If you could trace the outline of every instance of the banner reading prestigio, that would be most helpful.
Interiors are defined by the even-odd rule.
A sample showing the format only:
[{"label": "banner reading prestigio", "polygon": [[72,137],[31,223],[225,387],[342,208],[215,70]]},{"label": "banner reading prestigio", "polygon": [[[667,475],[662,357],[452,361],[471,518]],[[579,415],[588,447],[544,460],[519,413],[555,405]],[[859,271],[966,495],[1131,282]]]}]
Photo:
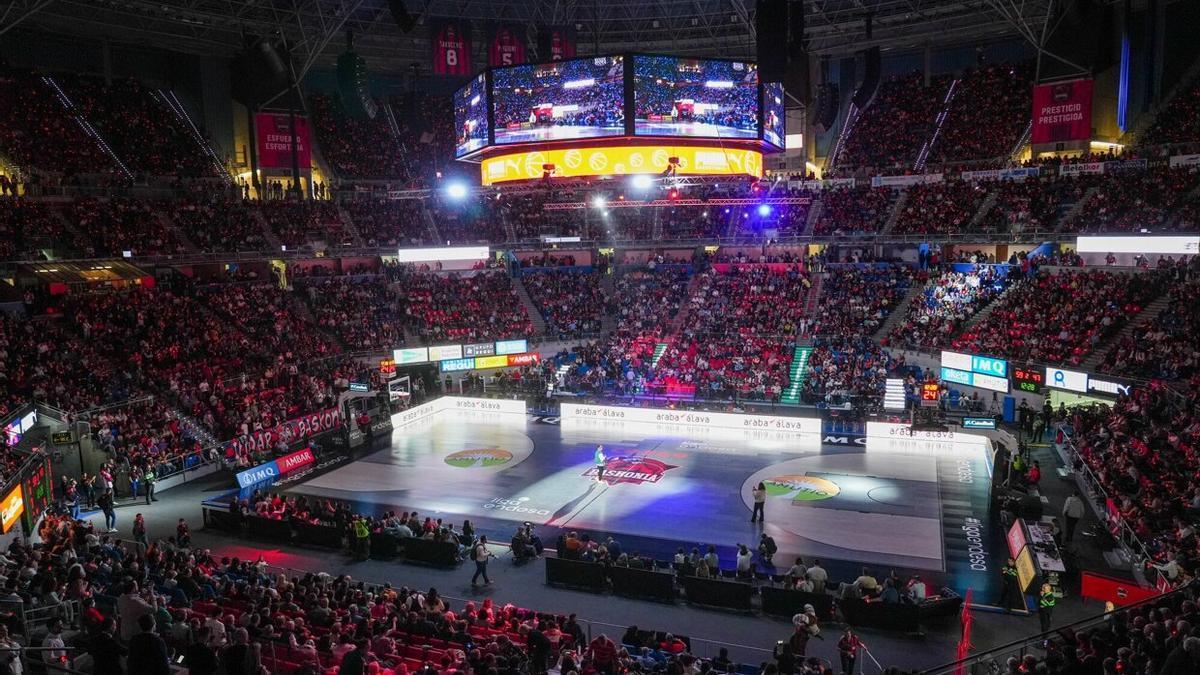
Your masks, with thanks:
[{"label": "banner reading prestigio", "polygon": [[305,415],[283,423],[273,428],[254,432],[230,440],[227,445],[227,452],[235,453],[242,452],[261,452],[268,451],[280,441],[291,443],[301,441],[321,433],[332,430],[341,424],[341,414],[339,408],[331,408]]},{"label": "banner reading prestigio", "polygon": [[1033,101],[1031,143],[1042,144],[1087,140],[1091,137],[1093,82],[1090,77],[1066,81],[1034,85],[1032,97]]},{"label": "banner reading prestigio", "polygon": [[[291,116],[286,113],[266,113],[260,112],[255,115],[259,167],[269,169],[292,168],[291,127]],[[302,116],[295,116],[295,138],[297,146],[298,165],[301,171],[306,171],[311,165],[311,146],[309,129],[307,119]]]}]

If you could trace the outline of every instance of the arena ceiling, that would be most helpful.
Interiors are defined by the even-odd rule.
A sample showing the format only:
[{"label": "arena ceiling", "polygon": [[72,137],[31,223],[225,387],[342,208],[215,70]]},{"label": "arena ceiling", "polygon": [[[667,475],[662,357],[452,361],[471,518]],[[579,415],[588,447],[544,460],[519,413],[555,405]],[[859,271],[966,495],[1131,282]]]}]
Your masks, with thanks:
[{"label": "arena ceiling", "polygon": [[[430,17],[470,18],[480,41],[488,23],[501,20],[529,26],[531,39],[535,24],[565,24],[577,27],[580,53],[637,51],[752,58],[754,51],[754,0],[402,0],[418,25],[406,35],[397,26],[385,0],[0,0],[0,34],[18,25],[54,32],[196,53],[231,56],[243,46],[245,36],[284,36],[293,46],[297,66],[329,66],[344,48],[346,30],[354,31],[356,49],[377,72],[405,72],[413,65],[428,68],[429,49],[425,26]],[[845,55],[869,46],[903,50],[1022,37],[1036,42],[1050,7],[1074,0],[804,0],[807,20],[806,34],[811,54]],[[873,37],[867,38],[867,16],[872,16]]]}]

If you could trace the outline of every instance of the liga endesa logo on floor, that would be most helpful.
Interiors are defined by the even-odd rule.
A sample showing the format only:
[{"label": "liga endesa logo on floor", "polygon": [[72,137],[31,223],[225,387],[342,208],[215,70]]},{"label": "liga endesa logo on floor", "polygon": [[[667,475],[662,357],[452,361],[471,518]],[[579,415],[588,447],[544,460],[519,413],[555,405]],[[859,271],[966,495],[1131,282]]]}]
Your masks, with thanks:
[{"label": "liga endesa logo on floor", "polygon": [[513,454],[506,450],[495,448],[480,448],[463,450],[452,453],[444,458],[445,463],[456,468],[489,467],[504,465],[512,460]]},{"label": "liga endesa logo on floor", "polygon": [[[646,457],[622,457],[610,458],[604,469],[602,481],[610,485],[654,483],[660,482],[666,472],[679,466],[665,463],[659,460]],[[598,468],[594,466],[584,472],[584,476],[595,479],[598,474]]]},{"label": "liga endesa logo on floor", "polygon": [[772,477],[763,481],[767,496],[789,498],[792,502],[817,501],[832,498],[840,493],[840,487],[835,483],[827,479],[814,476],[789,474]]}]

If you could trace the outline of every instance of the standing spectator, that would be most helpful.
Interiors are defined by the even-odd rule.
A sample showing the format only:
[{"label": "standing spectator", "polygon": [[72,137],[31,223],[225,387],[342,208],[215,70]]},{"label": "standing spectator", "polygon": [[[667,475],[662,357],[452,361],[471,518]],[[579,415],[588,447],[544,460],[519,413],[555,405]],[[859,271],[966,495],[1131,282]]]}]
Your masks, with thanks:
[{"label": "standing spectator", "polygon": [[114,638],[115,622],[112,618],[106,618],[101,625],[100,632],[89,641],[88,652],[93,657],[93,675],[123,675],[125,672],[120,659],[128,654],[128,650]]},{"label": "standing spectator", "polygon": [[1066,525],[1065,536],[1065,541],[1069,542],[1073,541],[1075,530],[1079,521],[1085,515],[1085,507],[1077,488],[1066,500],[1064,504],[1062,514],[1065,520]]},{"label": "standing spectator", "polygon": [[104,515],[106,531],[111,534],[116,532],[116,519],[114,505],[114,497],[111,489],[105,491],[98,500],[98,504]]},{"label": "standing spectator", "polygon": [[162,638],[154,631],[155,623],[153,615],[145,614],[138,618],[137,624],[142,631],[130,639],[129,644],[130,655],[127,661],[128,672],[140,675],[170,675],[169,657],[166,645]]},{"label": "standing spectator", "polygon": [[135,521],[132,530],[134,541],[143,547],[149,547],[147,533],[144,517],[139,513],[135,515]]},{"label": "standing spectator", "polygon": [[156,478],[155,470],[152,462],[148,462],[143,476],[143,480],[146,490],[146,504],[149,505],[153,501],[158,501],[154,495]]},{"label": "standing spectator", "polygon": [[852,630],[851,626],[846,626],[842,635],[838,642],[837,646],[839,652],[843,675],[853,675],[859,650],[866,647],[861,640]]},{"label": "standing spectator", "polygon": [[602,633],[589,644],[588,651],[593,664],[597,671],[606,675],[614,675],[614,669],[617,652],[617,648],[615,644],[607,635]]},{"label": "standing spectator", "polygon": [[139,621],[142,616],[152,615],[154,610],[138,593],[138,586],[136,581],[129,581],[126,586],[125,592],[117,600],[117,613],[119,618],[121,638],[127,642],[133,638],[139,626]]},{"label": "standing spectator", "polygon": [[[0,672],[12,675],[19,675],[22,673],[21,652],[21,645],[11,638],[6,625],[0,624],[0,650],[5,650],[0,652]],[[95,671],[99,675],[100,671]]]},{"label": "standing spectator", "polygon": [[764,522],[764,511],[766,495],[765,482],[760,482],[752,491],[752,495],[754,503],[752,512],[751,523],[756,522],[756,518],[760,522]]},{"label": "standing spectator", "polygon": [[472,587],[477,586],[478,577],[482,576],[485,585],[492,585],[487,573],[487,566],[490,558],[494,557],[487,547],[487,539],[485,535],[481,535],[473,550],[472,557],[476,565],[476,569],[471,581]]},{"label": "standing spectator", "polygon": [[47,672],[67,672],[61,669],[68,663],[68,659],[64,640],[62,634],[64,627],[62,619],[55,618],[49,625],[47,634],[42,645],[45,649],[42,656]]}]

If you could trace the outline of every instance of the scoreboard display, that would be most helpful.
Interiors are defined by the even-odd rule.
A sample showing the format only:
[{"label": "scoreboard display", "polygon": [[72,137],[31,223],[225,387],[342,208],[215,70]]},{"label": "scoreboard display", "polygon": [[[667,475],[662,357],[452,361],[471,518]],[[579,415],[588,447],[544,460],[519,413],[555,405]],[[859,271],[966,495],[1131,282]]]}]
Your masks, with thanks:
[{"label": "scoreboard display", "polygon": [[1041,370],[1014,366],[1011,371],[1011,377],[1014,390],[1035,394],[1039,394],[1043,392],[1045,381],[1044,372]]},{"label": "scoreboard display", "polygon": [[937,407],[940,401],[940,386],[936,383],[925,383],[921,385],[921,407]]}]

